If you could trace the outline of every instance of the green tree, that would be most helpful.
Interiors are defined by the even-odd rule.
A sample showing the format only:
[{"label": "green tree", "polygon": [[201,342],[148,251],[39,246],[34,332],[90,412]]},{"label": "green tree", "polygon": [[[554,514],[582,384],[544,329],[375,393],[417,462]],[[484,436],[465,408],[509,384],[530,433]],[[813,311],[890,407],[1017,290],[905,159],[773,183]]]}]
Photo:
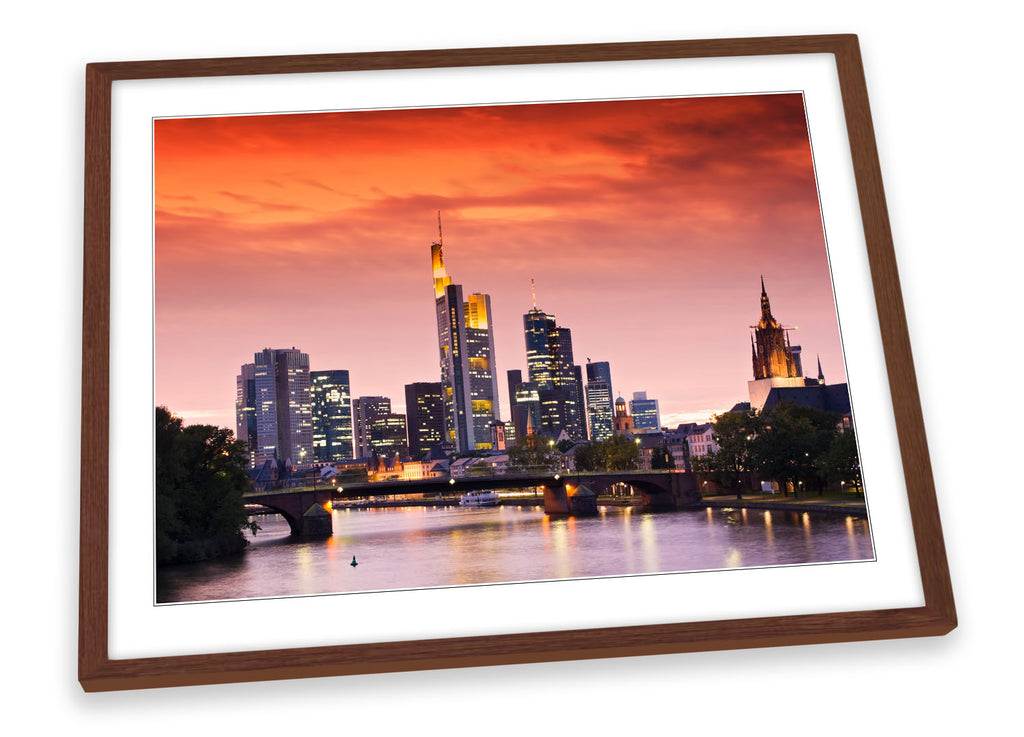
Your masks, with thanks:
[{"label": "green tree", "polygon": [[658,448],[654,448],[652,452],[651,465],[652,470],[675,469],[675,461],[667,446],[664,445]]},{"label": "green tree", "polygon": [[852,489],[857,493],[862,493],[859,458],[855,436],[852,430],[836,433],[829,447],[820,457],[820,467],[826,479],[832,482],[841,482],[845,486]]},{"label": "green tree", "polygon": [[603,444],[599,441],[592,441],[577,445],[575,450],[574,457],[575,469],[580,472],[595,472],[605,470],[605,462],[603,448]]},{"label": "green tree", "polygon": [[792,482],[795,494],[802,486],[808,489],[815,488],[821,493],[823,489],[824,479],[820,463],[822,457],[829,448],[838,432],[839,415],[814,408],[801,406],[791,402],[783,402],[758,416],[760,427],[751,447],[755,466],[765,478],[777,481],[782,485]]},{"label": "green tree", "polygon": [[633,470],[638,468],[639,462],[639,448],[637,443],[632,439],[624,435],[614,434],[602,442],[602,447],[605,468],[602,470],[613,471]]},{"label": "green tree", "polygon": [[706,474],[721,487],[734,490],[737,499],[742,499],[742,488],[743,475],[753,470],[755,460],[752,453],[752,441],[759,430],[759,419],[753,411],[744,412],[728,412],[717,415],[713,418],[713,438],[718,448],[692,460],[692,466],[695,471]]},{"label": "green tree", "polygon": [[574,455],[575,469],[580,472],[598,472],[628,470],[637,469],[639,464],[639,452],[637,442],[623,435],[614,435],[602,441],[596,440],[576,445]]},{"label": "green tree", "polygon": [[555,446],[553,440],[543,435],[529,435],[524,438],[517,440],[516,444],[508,451],[509,458],[508,467],[516,471],[545,471],[559,469],[561,461],[561,455]]},{"label": "green tree", "polygon": [[173,415],[164,407],[156,407],[156,563],[191,562],[240,552],[248,544],[242,531],[248,529],[255,533],[259,526],[249,521],[242,495],[252,484],[246,469],[247,462],[246,443],[234,440],[231,430],[208,425],[184,425],[181,418]]}]

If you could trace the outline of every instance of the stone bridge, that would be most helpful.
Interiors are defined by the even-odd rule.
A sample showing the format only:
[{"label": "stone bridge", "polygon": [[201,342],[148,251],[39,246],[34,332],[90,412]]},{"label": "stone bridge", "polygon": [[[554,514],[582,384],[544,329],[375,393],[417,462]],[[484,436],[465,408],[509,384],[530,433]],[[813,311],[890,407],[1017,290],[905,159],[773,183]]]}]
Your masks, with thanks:
[{"label": "stone bridge", "polygon": [[555,515],[588,515],[597,513],[597,495],[608,493],[616,485],[631,486],[641,497],[641,508],[648,510],[670,510],[696,505],[701,499],[698,483],[694,474],[681,471],[632,471],[589,473],[560,473],[544,472],[470,476],[454,479],[448,477],[407,481],[401,480],[352,484],[337,488],[327,485],[312,489],[286,489],[246,493],[244,497],[245,503],[262,505],[279,513],[287,520],[293,535],[310,536],[330,536],[332,528],[328,502],[334,500],[415,494],[461,494],[469,491],[517,488],[536,488],[543,491],[545,513]]}]

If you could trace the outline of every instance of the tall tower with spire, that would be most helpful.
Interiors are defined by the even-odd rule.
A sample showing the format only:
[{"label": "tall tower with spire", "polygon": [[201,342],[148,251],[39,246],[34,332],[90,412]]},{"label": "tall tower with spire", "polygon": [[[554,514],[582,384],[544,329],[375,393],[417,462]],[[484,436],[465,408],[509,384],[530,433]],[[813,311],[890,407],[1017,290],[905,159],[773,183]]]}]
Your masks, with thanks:
[{"label": "tall tower with spire", "polygon": [[571,439],[586,440],[588,436],[587,432],[581,367],[574,364],[571,334],[571,329],[557,325],[554,315],[547,314],[536,306],[535,284],[531,278],[532,307],[523,317],[529,382],[536,385],[540,397],[541,409],[541,431],[555,438],[564,430]]},{"label": "tall tower with spire", "polygon": [[751,336],[751,353],[753,372],[753,381],[748,382],[751,408],[760,411],[763,406],[771,389],[777,387],[800,387],[804,385],[804,378],[800,376],[792,347],[788,335],[788,329],[781,325],[772,314],[770,303],[762,275],[760,300],[761,314],[759,322],[751,327],[754,332]]},{"label": "tall tower with spire", "polygon": [[440,211],[438,217],[438,240],[431,245],[431,251],[439,349],[439,358],[445,421],[445,439],[460,452],[491,448],[490,426],[499,416],[497,377],[494,354],[493,323],[489,294],[474,293],[464,300],[462,286],[453,282],[444,265],[442,229]]},{"label": "tall tower with spire", "polygon": [[779,377],[790,378],[798,376],[787,330],[773,317],[762,275],[761,280],[761,317],[757,325],[753,326],[754,334],[751,339],[752,343],[752,356],[754,379],[763,379]]}]

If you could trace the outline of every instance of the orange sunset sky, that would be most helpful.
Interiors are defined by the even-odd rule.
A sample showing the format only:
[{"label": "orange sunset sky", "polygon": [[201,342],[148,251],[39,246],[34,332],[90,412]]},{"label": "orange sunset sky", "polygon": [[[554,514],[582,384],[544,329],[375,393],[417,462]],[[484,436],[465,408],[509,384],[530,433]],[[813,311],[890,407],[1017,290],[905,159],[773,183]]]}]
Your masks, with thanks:
[{"label": "orange sunset sky", "polygon": [[803,346],[804,373],[816,375],[818,354],[829,384],[846,380],[801,94],[722,97],[155,120],[156,401],[192,422],[234,427],[235,376],[263,348],[297,347],[309,354],[312,370],[349,369],[353,396],[386,395],[403,412],[405,383],[440,380],[430,255],[441,210],[447,271],[465,291],[491,294],[502,419],[509,419],[506,370],[526,368],[522,315],[531,308],[530,278],[536,281],[537,306],[571,329],[576,362],[610,361],[614,392],[629,399],[636,390],[660,401],[663,426],[704,419],[746,399],[751,376],[750,328],[760,317],[760,278],[763,274],[774,314],[785,326],[799,326],[791,341]]}]

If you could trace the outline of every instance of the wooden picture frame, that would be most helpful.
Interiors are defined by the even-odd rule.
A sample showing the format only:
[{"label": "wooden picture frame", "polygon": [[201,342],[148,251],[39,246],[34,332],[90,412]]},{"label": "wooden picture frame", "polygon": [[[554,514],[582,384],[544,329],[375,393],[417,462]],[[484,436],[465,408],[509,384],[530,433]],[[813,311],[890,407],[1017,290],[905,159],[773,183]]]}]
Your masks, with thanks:
[{"label": "wooden picture frame", "polygon": [[[855,35],[815,36],[598,44],[213,59],[100,63],[87,65],[86,108],[82,434],[79,611],[79,679],[85,691],[96,691],[404,671],[940,635],[956,627],[956,616],[878,160],[858,42]],[[363,71],[765,56],[832,54],[837,72],[885,360],[924,601],[922,606],[764,617],[385,642],[120,659],[109,657],[109,471],[118,460],[110,447],[111,227],[112,84],[118,81],[256,75],[292,75]]]}]

